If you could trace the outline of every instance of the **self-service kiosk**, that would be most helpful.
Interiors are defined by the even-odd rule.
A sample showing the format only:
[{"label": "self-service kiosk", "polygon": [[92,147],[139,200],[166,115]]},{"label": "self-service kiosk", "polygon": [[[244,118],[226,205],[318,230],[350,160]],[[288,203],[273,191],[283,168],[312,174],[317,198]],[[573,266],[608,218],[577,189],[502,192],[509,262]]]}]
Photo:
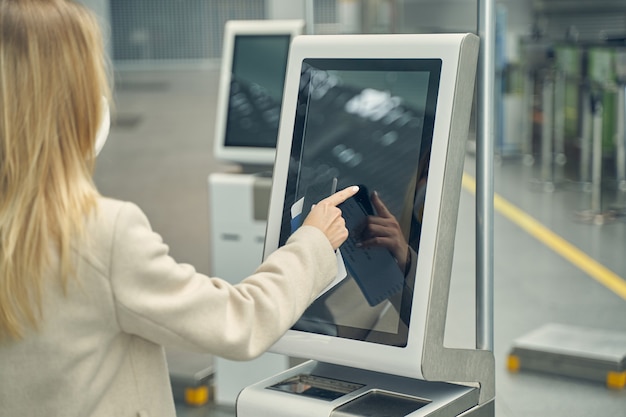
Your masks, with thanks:
[{"label": "self-service kiosk", "polygon": [[[225,25],[222,59],[217,100],[217,109],[213,150],[217,160],[242,164],[244,173],[213,173],[208,176],[209,217],[211,241],[211,275],[221,277],[234,284],[253,273],[262,260],[273,163],[289,48],[292,39],[304,31],[304,20],[230,20]],[[234,405],[238,394],[242,388],[260,378],[288,369],[288,357],[268,352],[253,361],[242,363],[214,357],[215,402],[219,404]]]},{"label": "self-service kiosk", "polygon": [[267,224],[264,257],[283,244],[315,203],[335,190],[357,184],[361,192],[340,206],[351,237],[337,250],[338,276],[270,351],[310,361],[244,388],[236,403],[238,417],[281,416],[493,416],[495,391],[493,353],[487,350],[446,348],[443,342],[464,157],[474,90],[479,41],[474,34],[444,34],[436,35],[375,35],[299,36],[292,42],[285,86]]}]

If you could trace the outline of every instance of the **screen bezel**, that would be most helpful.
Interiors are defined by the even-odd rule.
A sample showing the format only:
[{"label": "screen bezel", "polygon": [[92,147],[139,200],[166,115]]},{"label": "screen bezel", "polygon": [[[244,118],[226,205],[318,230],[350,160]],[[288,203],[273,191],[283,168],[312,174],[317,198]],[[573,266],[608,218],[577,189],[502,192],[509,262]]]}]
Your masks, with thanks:
[{"label": "screen bezel", "polygon": [[291,41],[297,36],[303,33],[305,24],[303,20],[232,20],[225,23],[222,57],[219,80],[213,149],[214,157],[219,160],[236,163],[267,166],[273,165],[275,157],[275,147],[258,146],[235,146],[226,144],[226,133],[228,118],[231,78],[233,66],[236,40],[238,36],[250,36],[285,35],[290,37]]},{"label": "screen bezel", "polygon": [[365,58],[384,59],[424,58],[441,60],[440,84],[433,130],[433,140],[421,238],[420,251],[418,255],[409,333],[406,346],[402,347],[371,343],[322,335],[294,330],[290,330],[271,348],[273,352],[342,365],[422,379],[421,360],[424,344],[429,294],[433,278],[435,250],[441,218],[442,191],[452,122],[454,117],[454,95],[459,72],[460,50],[465,34],[445,34],[441,35],[377,35],[301,36],[292,42],[281,117],[264,255],[265,258],[278,247],[296,110],[301,67],[304,59],[309,58],[334,59]]},{"label": "screen bezel", "polygon": [[[433,128],[441,74],[441,60],[421,58],[413,59],[406,58],[398,59],[358,59],[354,58],[346,59],[325,59],[305,58],[303,64],[319,70],[381,72],[391,71],[396,72],[407,72],[428,73],[427,94],[424,98],[424,117],[423,128],[419,142],[432,141]],[[365,342],[363,338],[367,336],[367,343],[379,343],[392,346],[406,346],[408,335],[408,328],[398,322],[397,331],[393,332],[349,326],[336,323],[326,323],[336,328],[343,338],[353,339]],[[295,117],[290,159],[292,163],[299,158],[304,140],[304,125],[307,119],[307,115],[297,113]],[[398,321],[402,317],[409,316],[411,299],[407,297],[408,292],[400,298]],[[289,214],[290,207],[293,202],[285,200],[283,211],[283,223],[280,245],[288,238],[285,234],[289,220],[284,217]],[[285,195],[295,195],[298,181],[297,175],[288,175],[286,184]],[[298,99],[300,107],[306,106],[310,95],[305,91],[300,91]],[[293,173],[298,171],[297,167],[291,166],[289,171]],[[306,318],[302,316],[302,322],[306,323]],[[403,289],[410,292],[413,288]]]}]

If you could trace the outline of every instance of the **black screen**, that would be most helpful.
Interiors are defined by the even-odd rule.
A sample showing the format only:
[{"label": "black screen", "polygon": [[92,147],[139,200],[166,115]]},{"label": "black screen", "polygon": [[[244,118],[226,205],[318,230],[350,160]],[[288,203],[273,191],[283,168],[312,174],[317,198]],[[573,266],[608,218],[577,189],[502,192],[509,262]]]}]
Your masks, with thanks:
[{"label": "black screen", "polygon": [[360,185],[360,193],[341,205],[351,237],[339,248],[340,268],[346,270],[343,279],[317,299],[294,326],[296,330],[404,347],[407,340],[424,203],[442,61],[434,59],[305,59],[303,63],[283,212],[279,245],[283,245],[289,236],[301,223],[311,204],[339,189],[352,185]]},{"label": "black screen", "polygon": [[225,146],[274,148],[276,145],[284,84],[291,35],[237,35],[235,39],[225,139]]}]

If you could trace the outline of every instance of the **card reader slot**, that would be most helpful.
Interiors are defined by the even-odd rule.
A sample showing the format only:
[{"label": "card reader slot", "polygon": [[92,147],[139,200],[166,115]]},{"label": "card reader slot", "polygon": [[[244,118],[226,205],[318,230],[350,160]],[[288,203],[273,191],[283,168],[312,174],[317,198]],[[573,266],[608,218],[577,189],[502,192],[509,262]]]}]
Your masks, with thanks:
[{"label": "card reader slot", "polygon": [[324,400],[331,401],[362,388],[365,385],[307,374],[300,374],[266,388],[275,390],[308,397],[312,397]]},{"label": "card reader slot", "polygon": [[332,411],[329,417],[385,416],[383,417],[404,417],[431,403],[430,400],[418,398],[380,390],[371,390],[355,399],[344,404]]}]

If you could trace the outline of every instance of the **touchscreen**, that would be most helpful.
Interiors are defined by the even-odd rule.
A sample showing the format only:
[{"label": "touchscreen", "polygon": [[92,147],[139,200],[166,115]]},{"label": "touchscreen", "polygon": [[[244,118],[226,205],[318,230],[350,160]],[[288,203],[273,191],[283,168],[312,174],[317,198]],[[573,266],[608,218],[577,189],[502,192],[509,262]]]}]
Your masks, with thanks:
[{"label": "touchscreen", "polygon": [[287,35],[239,35],[235,38],[225,140],[225,146],[256,147],[274,148],[276,144],[288,55],[291,37]]},{"label": "touchscreen", "polygon": [[279,244],[283,245],[291,234],[298,228],[312,205],[336,190],[352,185],[360,185],[359,194],[340,205],[350,236],[337,252],[340,271],[335,281],[322,293],[294,326],[296,330],[398,346],[406,346],[425,196],[441,63],[439,59],[304,59],[302,67]]}]

